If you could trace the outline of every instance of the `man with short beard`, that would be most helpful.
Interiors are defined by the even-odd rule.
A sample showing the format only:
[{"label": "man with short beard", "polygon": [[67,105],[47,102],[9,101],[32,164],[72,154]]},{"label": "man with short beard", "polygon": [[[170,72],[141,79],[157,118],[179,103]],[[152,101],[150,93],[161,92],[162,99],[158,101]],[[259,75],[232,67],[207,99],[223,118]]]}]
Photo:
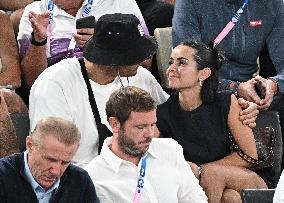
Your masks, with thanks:
[{"label": "man with short beard", "polygon": [[116,91],[112,93],[106,105],[106,110],[108,121],[112,129],[113,136],[105,140],[101,154],[93,160],[86,168],[96,187],[97,193],[99,198],[102,203],[113,202],[137,202],[146,203],[163,202],[178,203],[187,202],[196,203],[207,202],[207,198],[190,168],[184,159],[182,147],[177,142],[172,139],[164,138],[153,138],[157,119],[155,102],[148,92],[136,87],[128,86]]},{"label": "man with short beard", "polygon": [[26,145],[27,151],[20,154],[16,154],[0,159],[0,199],[1,203],[13,203],[17,202],[40,203],[99,203],[94,186],[87,172],[80,168],[70,164],[73,157],[79,146],[81,136],[77,128],[73,123],[60,118],[53,117],[50,117],[40,120],[32,134],[26,138]]}]

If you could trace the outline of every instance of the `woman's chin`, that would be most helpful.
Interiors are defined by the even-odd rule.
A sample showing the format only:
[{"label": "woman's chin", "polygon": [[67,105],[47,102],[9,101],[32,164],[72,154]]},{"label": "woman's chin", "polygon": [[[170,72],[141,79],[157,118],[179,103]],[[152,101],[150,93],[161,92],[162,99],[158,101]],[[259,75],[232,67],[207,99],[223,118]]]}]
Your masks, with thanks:
[{"label": "woman's chin", "polygon": [[174,89],[174,90],[179,89],[179,85],[173,82],[169,82],[169,88]]}]

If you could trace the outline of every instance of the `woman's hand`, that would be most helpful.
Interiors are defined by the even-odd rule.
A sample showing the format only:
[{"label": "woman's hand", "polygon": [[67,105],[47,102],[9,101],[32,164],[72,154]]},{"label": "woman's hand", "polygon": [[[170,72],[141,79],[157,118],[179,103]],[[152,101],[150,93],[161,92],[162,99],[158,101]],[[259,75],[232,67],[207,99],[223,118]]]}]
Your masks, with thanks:
[{"label": "woman's hand", "polygon": [[240,113],[239,117],[242,122],[244,125],[248,125],[250,128],[254,128],[256,125],[256,121],[255,123],[258,113],[259,115],[258,105],[253,102],[246,101],[245,99],[241,98],[238,99],[238,104],[241,106],[242,110]]}]

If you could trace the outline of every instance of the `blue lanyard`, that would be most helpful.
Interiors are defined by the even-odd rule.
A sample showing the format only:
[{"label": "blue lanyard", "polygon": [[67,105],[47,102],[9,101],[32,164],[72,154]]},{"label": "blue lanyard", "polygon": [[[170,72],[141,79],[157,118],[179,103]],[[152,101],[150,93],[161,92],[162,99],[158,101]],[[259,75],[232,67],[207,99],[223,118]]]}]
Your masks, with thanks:
[{"label": "blue lanyard", "polygon": [[49,20],[49,24],[52,18],[53,18],[54,12],[54,4],[53,0],[50,0],[48,4],[48,10],[50,11]]},{"label": "blue lanyard", "polygon": [[249,2],[249,0],[244,0],[243,4],[242,5],[234,15],[231,20],[233,23],[239,22],[237,21],[240,19],[240,15],[244,12],[244,10],[247,6]]},{"label": "blue lanyard", "polygon": [[226,36],[232,29],[239,20],[241,15],[244,11],[244,10],[247,6],[249,2],[249,0],[244,0],[243,4],[242,5],[233,16],[231,20],[223,29],[218,35],[215,39],[214,42],[214,46],[218,45]]},{"label": "blue lanyard", "polygon": [[47,47],[50,47],[51,37],[51,20],[53,19],[54,13],[54,4],[53,0],[50,0],[48,4],[48,10],[50,11],[49,20],[48,26],[47,29]]},{"label": "blue lanyard", "polygon": [[90,16],[89,15],[90,13],[92,8],[93,0],[88,0],[88,2],[84,9],[83,14],[82,12],[82,17]]},{"label": "blue lanyard", "polygon": [[139,174],[138,182],[134,198],[133,202],[135,203],[139,203],[141,198],[141,193],[144,186],[144,179],[146,172],[146,161],[147,157],[144,157],[141,162],[140,175]]}]

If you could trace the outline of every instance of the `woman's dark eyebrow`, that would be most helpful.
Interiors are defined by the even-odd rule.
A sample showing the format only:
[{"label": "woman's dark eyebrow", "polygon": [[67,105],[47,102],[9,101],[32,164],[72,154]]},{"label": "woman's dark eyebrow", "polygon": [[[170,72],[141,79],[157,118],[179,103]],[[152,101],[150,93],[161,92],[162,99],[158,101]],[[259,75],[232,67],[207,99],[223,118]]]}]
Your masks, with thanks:
[{"label": "woman's dark eyebrow", "polygon": [[184,57],[180,57],[176,59],[179,60],[183,60],[181,59],[190,60]]},{"label": "woman's dark eyebrow", "polygon": [[[180,57],[176,59],[179,60],[185,60],[189,61],[190,60],[184,57]],[[170,60],[174,60],[171,56],[169,59]]]}]

